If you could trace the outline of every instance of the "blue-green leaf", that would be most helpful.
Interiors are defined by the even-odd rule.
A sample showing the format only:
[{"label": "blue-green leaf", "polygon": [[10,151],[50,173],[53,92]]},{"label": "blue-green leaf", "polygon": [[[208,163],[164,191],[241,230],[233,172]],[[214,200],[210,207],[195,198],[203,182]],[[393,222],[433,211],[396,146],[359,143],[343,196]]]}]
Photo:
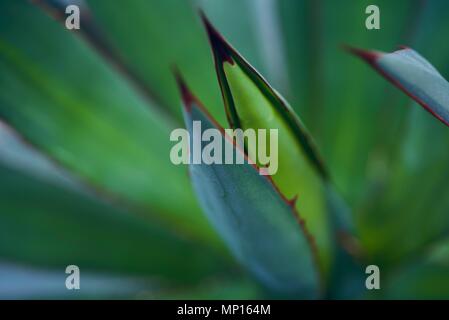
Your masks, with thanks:
[{"label": "blue-green leaf", "polygon": [[[315,247],[301,220],[298,221],[297,215],[292,204],[287,201],[279,192],[273,182],[265,176],[261,176],[255,166],[246,162],[243,164],[190,164],[191,177],[194,187],[207,216],[240,262],[244,265],[264,284],[271,289],[281,294],[295,294],[310,298],[317,298],[320,292],[320,276],[317,266]],[[211,128],[219,129],[221,133],[221,142],[223,147],[231,142],[219,126],[207,113],[198,101],[192,95],[181,81],[180,86],[184,97],[186,126],[192,136],[192,129],[193,121],[201,121],[202,131]],[[243,152],[233,144],[231,149],[237,152]],[[208,143],[202,142],[203,147]]]},{"label": "blue-green leaf", "polygon": [[391,53],[386,53],[375,51],[368,51],[357,49],[349,49],[355,54],[364,60],[378,71],[382,75],[387,79],[417,102],[440,121],[449,126],[449,83],[435,68],[431,63],[415,51],[409,48],[403,48]]}]

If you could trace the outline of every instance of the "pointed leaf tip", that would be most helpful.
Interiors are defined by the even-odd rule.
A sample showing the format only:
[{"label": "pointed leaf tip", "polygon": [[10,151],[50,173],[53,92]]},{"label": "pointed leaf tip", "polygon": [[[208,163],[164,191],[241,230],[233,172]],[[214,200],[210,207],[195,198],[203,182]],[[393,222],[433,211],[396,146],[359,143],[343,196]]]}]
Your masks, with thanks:
[{"label": "pointed leaf tip", "polygon": [[447,126],[449,126],[449,83],[438,71],[433,65],[417,52],[410,48],[401,45],[399,50],[394,51],[390,53],[385,53],[377,51],[366,51],[349,47],[349,51],[363,59],[385,78],[414,100],[430,113]]},{"label": "pointed leaf tip", "polygon": [[[203,14],[203,21],[208,34],[214,57],[215,67],[229,125],[233,128],[248,129],[260,129],[275,128],[281,131],[282,146],[279,152],[279,170],[273,178],[273,183],[277,184],[279,193],[287,205],[294,210],[294,216],[299,217],[298,210],[310,226],[310,234],[316,237],[319,249],[312,249],[317,261],[320,276],[328,271],[331,261],[331,252],[330,225],[326,213],[326,204],[322,187],[329,179],[328,173],[313,141],[303,124],[284,99],[242,55],[218,33]],[[296,194],[301,194],[301,201],[289,200]],[[227,59],[232,59],[232,64],[223,63]],[[253,153],[250,158],[258,159]]]},{"label": "pointed leaf tip", "polygon": [[184,107],[186,112],[191,112],[191,107],[193,102],[195,102],[195,98],[188,87],[184,79],[179,71],[176,67],[172,67],[172,72],[173,74],[179,90],[183,104]]},{"label": "pointed leaf tip", "polygon": [[234,63],[230,53],[232,49],[221,34],[218,31],[211,23],[206,16],[203,11],[200,11],[200,16],[205,27],[213,52],[215,58],[217,63],[219,62],[222,63],[227,62],[233,65]]}]

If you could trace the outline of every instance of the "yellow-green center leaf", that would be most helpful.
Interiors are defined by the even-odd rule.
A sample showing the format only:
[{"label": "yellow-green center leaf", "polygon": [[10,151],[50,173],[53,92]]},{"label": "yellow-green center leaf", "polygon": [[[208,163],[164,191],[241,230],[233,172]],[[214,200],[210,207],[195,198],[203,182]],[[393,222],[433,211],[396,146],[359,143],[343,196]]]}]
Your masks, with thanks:
[{"label": "yellow-green center leaf", "polygon": [[[326,199],[324,188],[324,184],[327,179],[327,173],[304,126],[279,94],[271,88],[258,72],[232,48],[214,28],[204,19],[214,55],[217,72],[228,118],[231,127],[244,129],[278,129],[278,170],[272,177],[282,194],[289,199],[297,199],[295,205],[315,239],[319,250],[320,266],[326,274],[331,261],[331,241],[329,221],[327,216]],[[250,157],[256,159],[255,155],[248,150]]]}]

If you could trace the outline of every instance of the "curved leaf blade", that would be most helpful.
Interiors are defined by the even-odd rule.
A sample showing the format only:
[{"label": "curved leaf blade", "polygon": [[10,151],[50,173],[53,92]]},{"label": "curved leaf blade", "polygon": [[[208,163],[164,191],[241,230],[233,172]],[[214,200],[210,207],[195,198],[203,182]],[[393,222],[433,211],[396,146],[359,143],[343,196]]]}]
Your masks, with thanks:
[{"label": "curved leaf blade", "polygon": [[409,48],[404,48],[390,53],[386,53],[374,51],[367,51],[349,47],[349,51],[358,56],[369,64],[384,77],[417,102],[430,113],[446,125],[449,126],[449,82],[437,71],[435,67],[417,52]]},{"label": "curved leaf blade", "polygon": [[[198,18],[192,1],[167,0],[163,1],[134,0],[126,4],[126,10],[109,1],[96,1],[86,0],[86,4],[90,10],[92,18],[99,26],[103,26],[104,34],[110,44],[123,59],[128,68],[148,87],[152,89],[176,117],[182,123],[182,115],[178,107],[178,94],[175,82],[169,69],[174,64],[178,66],[201,99],[215,110],[211,109],[212,114],[218,119],[222,116],[219,103],[220,99],[219,89],[214,78],[213,67],[209,57],[207,39],[201,29],[201,24]],[[124,24],[123,19],[133,22]]]},{"label": "curved leaf blade", "polygon": [[35,147],[75,174],[85,182],[148,214],[181,233],[200,238],[215,246],[218,242],[216,236],[202,215],[188,180],[186,171],[171,164],[167,159],[170,149],[169,135],[171,126],[164,118],[149,109],[149,102],[136,93],[131,86],[83,41],[73,32],[66,30],[39,8],[34,5],[20,1],[10,1],[0,3],[0,105],[0,118],[10,125]]},{"label": "curved leaf blade", "polygon": [[[130,67],[128,63],[124,60],[117,50],[112,46],[104,31],[96,20],[86,2],[77,0],[72,3],[80,8],[80,16],[84,17],[80,21],[80,28],[77,33],[84,39],[100,54],[124,76],[128,79],[131,84],[146,98],[155,103],[151,103],[151,107],[155,108],[156,111],[165,116],[168,121],[173,121],[172,109],[167,106],[163,100],[134,69]],[[65,24],[66,15],[65,11],[67,4],[65,0],[36,0],[35,3],[40,6],[53,17],[58,20],[63,24]]]},{"label": "curved leaf blade", "polygon": [[[299,224],[293,207],[277,190],[273,183],[265,176],[261,176],[254,165],[246,163],[233,165],[217,164],[193,164],[189,166],[192,180],[194,187],[207,216],[240,262],[244,265],[265,285],[276,292],[289,295],[300,295],[310,298],[317,298],[320,290],[319,273],[316,267],[316,259],[314,247],[303,224]],[[192,131],[193,121],[201,121],[202,130],[213,128],[220,130],[222,146],[232,143],[229,137],[224,134],[224,130],[210,117],[198,101],[191,94],[179,79],[185,107],[185,123],[192,137]],[[243,152],[233,144],[232,149],[236,152]],[[202,141],[202,148],[206,144]]]}]

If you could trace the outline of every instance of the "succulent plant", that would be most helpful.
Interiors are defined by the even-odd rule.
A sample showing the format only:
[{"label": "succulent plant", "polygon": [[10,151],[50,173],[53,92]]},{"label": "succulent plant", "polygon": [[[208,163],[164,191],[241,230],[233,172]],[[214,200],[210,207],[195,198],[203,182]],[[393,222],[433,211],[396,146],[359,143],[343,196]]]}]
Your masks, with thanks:
[{"label": "succulent plant", "polygon": [[[376,1],[382,12],[381,30],[364,29],[364,9],[372,1],[286,1],[256,0],[128,1],[125,6],[101,0],[43,0],[30,2],[9,0],[0,3],[0,297],[133,298],[253,298],[358,299],[449,298],[449,197],[446,185],[449,155],[449,84],[443,76],[449,58],[447,1]],[[272,176],[259,175],[259,163],[238,165],[210,164],[173,165],[170,161],[170,132],[177,127],[192,130],[192,121],[201,121],[202,127],[219,129],[221,143],[244,157],[252,157],[245,145],[239,146],[228,137],[225,128],[278,129],[279,170]],[[68,291],[63,285],[68,265],[78,265],[82,273],[82,291]],[[81,29],[68,31],[64,26],[66,5],[75,4],[81,8]],[[372,264],[380,269],[380,289],[366,288],[367,271]],[[390,53],[359,48],[390,48],[402,44],[411,45]],[[391,84],[369,70],[353,56],[367,62]]]}]

